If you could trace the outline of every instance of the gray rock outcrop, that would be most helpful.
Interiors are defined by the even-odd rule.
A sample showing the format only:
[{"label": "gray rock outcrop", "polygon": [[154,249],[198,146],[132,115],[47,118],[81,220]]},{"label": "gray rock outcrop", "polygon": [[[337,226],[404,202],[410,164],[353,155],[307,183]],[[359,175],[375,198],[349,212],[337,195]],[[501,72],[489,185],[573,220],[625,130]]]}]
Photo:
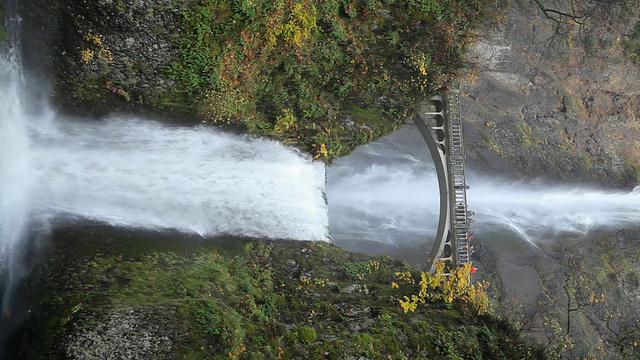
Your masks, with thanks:
[{"label": "gray rock outcrop", "polygon": [[[640,124],[637,119],[640,114],[640,68],[627,53],[624,45],[631,41],[638,18],[638,8],[621,9],[614,7],[604,9],[616,22],[615,26],[596,15],[581,20],[583,24],[575,24],[558,29],[557,23],[546,18],[534,1],[518,0],[513,2],[504,19],[494,24],[481,35],[471,50],[470,59],[478,66],[477,79],[465,83],[463,87],[467,95],[463,100],[462,107],[470,125],[468,147],[470,158],[485,166],[487,155],[482,149],[491,148],[527,178],[544,177],[555,180],[594,182],[617,186],[628,186],[637,184],[640,165]],[[562,9],[562,1],[546,1],[547,6]]]}]

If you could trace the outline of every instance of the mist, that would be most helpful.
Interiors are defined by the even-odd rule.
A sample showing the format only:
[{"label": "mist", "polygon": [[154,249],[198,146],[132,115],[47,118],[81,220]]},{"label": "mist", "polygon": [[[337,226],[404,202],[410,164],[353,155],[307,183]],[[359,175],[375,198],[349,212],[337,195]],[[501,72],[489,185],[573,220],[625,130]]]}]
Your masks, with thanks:
[{"label": "mist", "polygon": [[[330,229],[336,241],[347,240],[353,243],[359,239],[399,246],[418,242],[432,244],[436,232],[438,215],[438,185],[433,163],[426,146],[415,128],[409,125],[390,136],[359,148],[349,157],[337,160],[328,170],[328,192]],[[512,233],[533,246],[569,234],[580,236],[586,235],[596,230],[628,228],[640,224],[640,187],[627,191],[615,191],[572,185],[550,185],[540,181],[520,181],[475,173],[467,170],[467,184],[471,185],[467,192],[469,209],[476,214],[471,217],[476,220],[474,231],[478,238],[500,230]]]}]

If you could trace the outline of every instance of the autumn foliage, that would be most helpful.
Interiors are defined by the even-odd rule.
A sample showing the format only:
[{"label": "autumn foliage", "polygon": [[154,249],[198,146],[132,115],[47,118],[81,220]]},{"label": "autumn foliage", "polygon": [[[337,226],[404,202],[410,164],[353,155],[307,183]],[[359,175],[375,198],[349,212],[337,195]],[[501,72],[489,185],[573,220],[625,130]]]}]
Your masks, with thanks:
[{"label": "autumn foliage", "polygon": [[[475,315],[482,314],[488,310],[489,302],[488,297],[485,291],[489,284],[486,282],[478,282],[474,285],[471,280],[471,264],[468,263],[456,269],[445,275],[445,266],[444,262],[437,262],[435,272],[422,272],[420,276],[419,287],[417,294],[403,295],[399,302],[404,312],[414,311],[422,304],[437,302],[452,303],[458,303]],[[397,273],[396,276],[400,283],[409,284],[415,283],[409,273]],[[394,283],[393,287],[399,287],[398,283]]]},{"label": "autumn foliage", "polygon": [[292,144],[326,161],[348,153],[355,147],[387,134],[399,127],[411,114],[418,99],[443,88],[456,79],[464,64],[464,52],[473,39],[474,30],[493,8],[486,1],[448,0],[375,1],[353,0],[196,0],[183,15],[183,33],[178,41],[181,56],[165,68],[168,76],[176,82],[175,96],[193,103],[204,121],[244,127],[252,133],[273,137]]}]

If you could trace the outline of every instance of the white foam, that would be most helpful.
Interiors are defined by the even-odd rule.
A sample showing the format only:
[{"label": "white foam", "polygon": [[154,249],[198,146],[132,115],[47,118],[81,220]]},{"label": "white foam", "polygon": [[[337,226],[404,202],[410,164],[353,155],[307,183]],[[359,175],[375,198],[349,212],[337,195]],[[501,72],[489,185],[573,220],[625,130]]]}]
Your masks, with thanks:
[{"label": "white foam", "polygon": [[0,193],[0,245],[3,252],[13,247],[22,237],[27,224],[30,204],[29,196],[32,177],[30,170],[29,140],[24,123],[25,122],[21,99],[21,77],[14,48],[10,48],[7,52],[0,54]]},{"label": "white foam", "polygon": [[206,235],[229,234],[241,236],[309,240],[328,240],[327,208],[324,199],[324,165],[274,141],[221,133],[208,126],[188,127],[167,126],[153,121],[121,116],[99,121],[75,121],[56,119],[53,126],[33,126],[33,168],[39,183],[34,190],[34,205],[40,213],[59,216],[64,214],[105,221],[117,225],[153,228],[172,228]]}]

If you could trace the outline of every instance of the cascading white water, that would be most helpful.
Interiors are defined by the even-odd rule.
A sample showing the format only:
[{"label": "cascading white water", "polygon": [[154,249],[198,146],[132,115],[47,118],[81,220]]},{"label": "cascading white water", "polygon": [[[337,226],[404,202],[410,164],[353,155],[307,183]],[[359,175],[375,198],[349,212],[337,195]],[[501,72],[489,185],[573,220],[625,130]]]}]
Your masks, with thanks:
[{"label": "cascading white water", "polygon": [[307,240],[328,240],[327,206],[324,199],[325,181],[324,164],[313,162],[310,157],[273,141],[220,133],[210,127],[177,127],[132,117],[113,117],[102,121],[92,120],[74,121],[56,117],[51,112],[41,111],[35,116],[26,113],[21,104],[20,68],[14,48],[0,58],[0,227],[3,249],[11,248],[20,238],[29,220],[53,220],[72,217],[100,220],[116,225],[164,229],[169,228],[206,235],[230,234],[239,236]]},{"label": "cascading white water", "polygon": [[[348,157],[336,160],[327,172],[327,179],[330,227],[332,235],[338,244],[345,241],[355,243],[359,240],[383,242],[392,245],[423,242],[434,237],[437,225],[439,205],[438,201],[437,180],[432,160],[428,158],[428,151],[418,132],[413,132],[402,129],[392,135],[361,147]],[[412,151],[409,147],[417,144],[418,151]]]},{"label": "cascading white water", "polygon": [[101,220],[117,225],[153,228],[170,228],[207,235],[228,234],[241,236],[309,240],[328,240],[327,208],[324,199],[325,180],[324,165],[313,161],[307,156],[273,141],[220,133],[210,127],[174,127],[132,117],[114,117],[101,121],[75,121],[42,117],[31,121],[33,171],[38,182],[33,191],[34,210],[49,217],[72,216]]},{"label": "cascading white water", "polygon": [[[437,182],[434,168],[426,147],[416,129],[404,128],[391,136],[358,149],[350,158],[339,159],[328,170],[328,189],[329,211],[332,235],[337,239],[363,239],[397,244],[431,241],[435,235],[439,210]],[[561,233],[570,233],[582,235],[594,229],[636,227],[640,222],[640,186],[630,192],[616,191],[606,191],[573,186],[552,186],[510,181],[467,173],[469,209],[475,212],[476,225],[475,232],[479,235],[501,228],[509,229],[532,244],[552,238]]]},{"label": "cascading white water", "polygon": [[[29,196],[32,177],[30,170],[29,142],[25,124],[21,98],[21,77],[16,47],[7,47],[6,51],[0,52],[0,208],[0,245],[3,254],[13,248],[16,243],[22,238],[28,221],[30,206]],[[3,260],[10,261],[10,257],[3,256]]]},{"label": "cascading white water", "polygon": [[567,233],[582,235],[597,229],[620,229],[637,227],[640,223],[640,187],[636,187],[631,191],[616,191],[570,186],[516,183],[503,181],[480,176],[471,176],[472,187],[469,191],[470,205],[476,212],[480,230],[496,224],[509,228],[532,244],[545,240],[558,234]]}]

